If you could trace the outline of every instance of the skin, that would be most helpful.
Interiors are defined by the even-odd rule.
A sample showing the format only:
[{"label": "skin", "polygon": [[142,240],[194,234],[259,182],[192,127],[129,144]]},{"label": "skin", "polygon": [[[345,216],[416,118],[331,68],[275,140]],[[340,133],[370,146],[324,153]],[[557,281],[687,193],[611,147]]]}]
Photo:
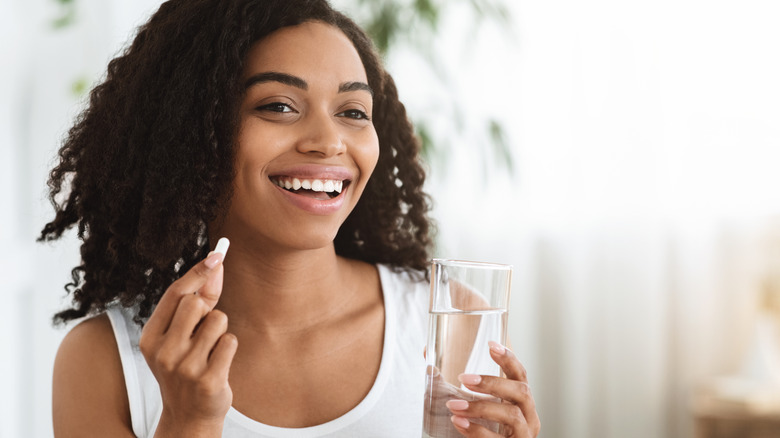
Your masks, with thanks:
[{"label": "skin", "polygon": [[[376,378],[383,349],[384,307],[378,273],[373,265],[336,256],[332,240],[359,198],[375,166],[379,151],[377,136],[370,120],[373,102],[371,91],[354,84],[367,84],[365,71],[356,50],[338,29],[314,22],[281,29],[255,44],[248,54],[243,78],[250,83],[241,104],[234,192],[225,214],[208,228],[211,243],[224,235],[232,241],[225,265],[221,254],[213,253],[169,287],[143,330],[140,348],[161,388],[164,410],[155,436],[219,437],[230,405],[251,419],[279,427],[306,427],[333,420],[355,407],[368,393]],[[79,324],[65,338],[58,353],[54,373],[54,426],[57,437],[92,436],[97,429],[105,436],[132,436],[128,403],[116,344],[107,316],[101,315]],[[473,390],[488,390],[516,403],[486,407],[474,404],[454,418],[482,415],[504,418],[522,436],[535,436],[534,424],[538,422],[530,396],[525,397],[520,362],[510,354],[495,357],[510,379],[486,380]],[[350,181],[337,208],[324,214],[300,208],[271,181],[274,176],[302,171],[327,172],[336,169]],[[519,408],[533,412],[526,427],[512,416]],[[268,72],[282,73],[286,79],[251,80]],[[466,436],[482,436],[475,426],[460,431]]]},{"label": "skin", "polygon": [[[541,425],[528,382],[526,371],[512,351],[497,343],[490,341],[490,355],[500,365],[506,376],[502,378],[492,376],[464,375],[459,376],[459,380],[469,389],[473,391],[492,395],[501,399],[501,403],[486,401],[467,402],[462,400],[452,400],[446,403],[453,415],[451,420],[456,429],[465,437],[494,437],[499,436],[523,438],[536,437],[539,433]],[[469,418],[482,418],[495,421],[502,425],[501,436],[480,425],[469,422]]]}]

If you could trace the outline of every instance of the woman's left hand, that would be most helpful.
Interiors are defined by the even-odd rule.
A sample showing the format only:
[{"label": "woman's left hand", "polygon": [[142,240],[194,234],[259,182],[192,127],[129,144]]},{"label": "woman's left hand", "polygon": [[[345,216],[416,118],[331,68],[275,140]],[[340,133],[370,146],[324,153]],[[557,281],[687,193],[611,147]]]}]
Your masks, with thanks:
[{"label": "woman's left hand", "polygon": [[[541,425],[527,378],[526,370],[514,354],[509,350],[500,344],[490,341],[490,355],[503,371],[507,378],[464,374],[458,377],[465,387],[473,391],[491,395],[500,399],[500,402],[486,400],[481,401],[449,400],[446,405],[452,413],[451,421],[458,431],[466,437],[495,437],[500,436],[520,438],[535,438],[539,433]],[[479,418],[499,423],[502,435],[497,434],[476,423],[468,420]]]}]

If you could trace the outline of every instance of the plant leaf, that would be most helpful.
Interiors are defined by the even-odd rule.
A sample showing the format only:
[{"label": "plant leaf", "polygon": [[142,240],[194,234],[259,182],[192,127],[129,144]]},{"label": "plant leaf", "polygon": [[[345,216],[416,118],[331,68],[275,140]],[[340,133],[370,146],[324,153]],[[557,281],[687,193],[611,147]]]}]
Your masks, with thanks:
[{"label": "plant leaf", "polygon": [[514,164],[512,154],[507,139],[506,133],[502,124],[493,118],[488,121],[488,130],[498,164],[503,164],[508,172],[512,173],[514,169]]}]

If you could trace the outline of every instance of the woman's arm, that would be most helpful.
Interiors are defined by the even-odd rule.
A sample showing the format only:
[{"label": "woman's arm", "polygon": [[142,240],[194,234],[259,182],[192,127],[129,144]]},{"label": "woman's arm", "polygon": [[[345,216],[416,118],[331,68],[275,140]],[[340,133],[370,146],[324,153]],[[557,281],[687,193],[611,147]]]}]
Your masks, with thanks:
[{"label": "woman's arm", "polygon": [[[139,347],[160,386],[164,408],[154,437],[185,436],[192,438],[221,437],[223,421],[233,399],[228,380],[228,373],[237,345],[235,336],[227,332],[227,316],[214,309],[222,290],[224,248],[221,253],[213,253],[195,266],[166,290],[142,331]],[[81,322],[64,338],[55,361],[53,401],[54,428],[56,437],[108,436],[133,437],[126,387],[118,350],[108,316],[103,315]]]},{"label": "woman's arm", "polygon": [[121,363],[115,339],[108,316],[104,314],[81,322],[66,335],[59,348],[54,365],[53,382],[53,423],[55,437],[60,438],[106,436],[117,437],[133,437],[128,400]]}]

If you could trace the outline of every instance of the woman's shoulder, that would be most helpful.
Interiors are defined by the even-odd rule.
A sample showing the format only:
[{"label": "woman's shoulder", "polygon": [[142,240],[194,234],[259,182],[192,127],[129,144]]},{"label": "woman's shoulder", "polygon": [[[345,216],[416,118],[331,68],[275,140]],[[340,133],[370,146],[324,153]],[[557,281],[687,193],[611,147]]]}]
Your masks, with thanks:
[{"label": "woman's shoulder", "polygon": [[121,363],[111,323],[107,315],[103,313],[80,322],[69,331],[60,345],[55,360],[53,378],[53,418],[55,432],[64,436],[77,435],[85,431],[104,430],[111,436],[130,436],[130,423],[129,408]]},{"label": "woman's shoulder", "polygon": [[391,302],[396,303],[392,306],[399,310],[399,315],[407,315],[412,314],[423,315],[427,315],[429,296],[428,292],[430,287],[425,272],[416,270],[388,265],[378,264],[377,268],[380,274],[383,291],[386,303]]},{"label": "woman's shoulder", "polygon": [[[132,332],[140,336],[141,327],[135,320],[137,309],[133,307],[128,308],[112,304],[103,312],[97,315],[83,319],[70,329],[63,339],[56,356],[71,361],[79,360],[83,358],[98,359],[103,363],[115,360],[119,363],[120,357],[117,336],[122,332]],[[121,366],[117,370],[121,371]]]},{"label": "woman's shoulder", "polygon": [[357,273],[356,277],[361,284],[365,284],[374,283],[386,293],[392,293],[394,294],[402,292],[417,293],[424,288],[423,294],[428,289],[429,285],[427,275],[425,271],[415,269],[407,267],[383,263],[372,263],[365,261],[355,259],[343,258],[347,265],[351,271]]},{"label": "woman's shoulder", "polygon": [[66,367],[77,371],[89,366],[95,366],[96,359],[100,359],[97,363],[105,363],[113,358],[119,360],[117,349],[112,327],[107,313],[103,313],[83,320],[70,329],[64,338],[58,350],[55,366]]},{"label": "woman's shoulder", "polygon": [[89,338],[89,339],[113,337],[110,321],[107,313],[104,312],[97,315],[83,319],[70,329],[68,333],[64,339],[73,342],[77,342],[84,338]]},{"label": "woman's shoulder", "polygon": [[426,271],[418,270],[411,268],[386,264],[377,264],[376,266],[380,273],[380,277],[391,279],[400,284],[404,284],[408,286],[421,287],[419,286],[428,287],[428,279]]}]

